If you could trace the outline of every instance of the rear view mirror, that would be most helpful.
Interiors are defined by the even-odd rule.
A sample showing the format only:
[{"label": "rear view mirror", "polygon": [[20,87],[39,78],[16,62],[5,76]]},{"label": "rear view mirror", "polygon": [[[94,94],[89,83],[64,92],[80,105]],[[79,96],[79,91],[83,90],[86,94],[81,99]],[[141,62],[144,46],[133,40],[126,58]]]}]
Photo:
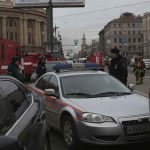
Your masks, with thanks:
[{"label": "rear view mirror", "polygon": [[55,90],[53,89],[45,89],[44,93],[49,96],[51,96],[55,95]]},{"label": "rear view mirror", "polygon": [[5,136],[0,136],[0,150],[23,150],[23,148],[21,148],[21,146],[17,140],[11,137],[12,138]]},{"label": "rear view mirror", "polygon": [[131,91],[135,90],[135,84],[129,84],[128,86]]},{"label": "rear view mirror", "polygon": [[58,98],[59,98],[59,94],[53,89],[47,89],[44,91],[45,95],[52,96]]}]

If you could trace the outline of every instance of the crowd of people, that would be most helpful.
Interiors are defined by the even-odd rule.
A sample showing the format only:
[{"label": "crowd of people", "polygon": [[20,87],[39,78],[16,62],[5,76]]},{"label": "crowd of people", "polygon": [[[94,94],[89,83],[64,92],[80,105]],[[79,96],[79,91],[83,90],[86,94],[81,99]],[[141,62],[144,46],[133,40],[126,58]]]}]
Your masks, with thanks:
[{"label": "crowd of people", "polygon": [[[113,76],[119,80],[126,85],[127,85],[128,71],[128,62],[127,58],[120,54],[120,53],[119,49],[115,48],[114,48],[110,50],[110,54],[111,60],[109,66],[109,74]],[[135,74],[136,80],[136,84],[144,83],[143,82],[143,78],[145,75],[145,64],[143,60],[142,56],[136,56],[135,59],[134,67],[133,72]]]},{"label": "crowd of people", "polygon": [[[7,73],[9,75],[17,79],[21,82],[25,82],[25,79],[23,73],[19,67],[19,63],[20,63],[19,57],[15,56],[16,57],[12,57],[11,62],[8,66]],[[37,66],[34,72],[32,73],[36,75],[34,79],[35,80],[42,76],[45,72],[46,74],[46,69],[45,65],[46,61],[46,57],[43,55],[42,54],[39,58],[39,61]]]},{"label": "crowd of people", "polygon": [[[127,85],[128,71],[128,63],[126,57],[120,54],[120,52],[118,48],[114,48],[110,50],[110,53],[111,61],[110,61],[108,69],[109,69],[109,74],[116,78],[126,85]],[[141,56],[137,56],[136,58],[135,56],[135,60],[133,72],[135,74],[136,80],[136,84],[144,83],[143,82],[143,78],[145,74],[145,64],[142,57]],[[8,75],[10,75],[14,77],[20,81],[23,82],[25,81],[24,77],[19,68],[19,58],[17,57],[12,57],[12,60],[8,67]],[[33,73],[35,79],[34,80],[38,79],[40,77],[45,73],[46,73],[46,69],[45,65],[46,61],[46,57],[43,55],[42,54],[39,58],[39,61],[37,66],[34,72]],[[32,75],[31,78],[32,80]]]}]

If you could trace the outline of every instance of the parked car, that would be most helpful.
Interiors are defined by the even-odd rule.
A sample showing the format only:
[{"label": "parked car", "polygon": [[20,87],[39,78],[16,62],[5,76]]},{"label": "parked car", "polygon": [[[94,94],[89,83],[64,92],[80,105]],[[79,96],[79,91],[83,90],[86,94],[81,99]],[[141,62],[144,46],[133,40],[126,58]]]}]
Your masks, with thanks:
[{"label": "parked car", "polygon": [[[134,92],[128,88],[119,81],[113,77],[106,73],[97,70],[92,67],[93,70],[83,70],[79,71],[76,67],[74,71],[66,71],[67,66],[60,65],[54,68],[57,68],[57,72],[48,72],[38,79],[36,83],[31,87],[34,92],[39,94],[45,98],[46,112],[48,120],[48,124],[62,133],[64,141],[69,148],[73,148],[77,146],[81,142],[103,145],[111,145],[122,144],[135,143],[147,141],[150,141],[150,124],[149,99],[141,95]],[[65,71],[58,71],[58,68],[64,69]],[[83,65],[86,67],[89,65]],[[67,67],[70,68],[70,65]]]},{"label": "parked car", "polygon": [[50,144],[50,134],[49,129],[46,122],[46,117],[44,110],[44,106],[42,98],[38,96],[34,93],[29,91],[25,86],[15,79],[11,77],[7,76],[0,76],[0,130],[0,150],[49,150],[51,149]]},{"label": "parked car", "polygon": [[143,59],[143,60],[145,64],[145,68],[149,70],[150,68],[150,59]]}]

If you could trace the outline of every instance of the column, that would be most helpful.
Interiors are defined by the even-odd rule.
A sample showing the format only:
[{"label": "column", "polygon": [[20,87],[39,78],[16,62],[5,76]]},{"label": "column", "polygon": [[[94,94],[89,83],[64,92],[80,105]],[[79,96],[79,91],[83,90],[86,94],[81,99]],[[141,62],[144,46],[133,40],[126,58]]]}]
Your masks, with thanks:
[{"label": "column", "polygon": [[28,45],[28,41],[27,28],[27,19],[25,17],[23,20],[24,32],[23,37],[23,41],[26,47]]},{"label": "column", "polygon": [[22,46],[23,44],[23,19],[21,18],[19,18],[19,41]]},{"label": "column", "polygon": [[41,47],[41,23],[42,22],[38,21],[38,39],[39,43],[38,41],[39,45],[37,46]]},{"label": "column", "polygon": [[8,17],[4,16],[2,18],[2,38],[6,39],[7,37],[6,32],[6,28],[7,24],[6,23],[6,18]]},{"label": "column", "polygon": [[39,36],[38,31],[38,23],[35,19],[35,33],[34,38],[35,42],[35,46],[38,47],[38,34]]},{"label": "column", "polygon": [[46,25],[46,21],[44,24],[44,41],[46,44],[47,40],[47,32]]}]

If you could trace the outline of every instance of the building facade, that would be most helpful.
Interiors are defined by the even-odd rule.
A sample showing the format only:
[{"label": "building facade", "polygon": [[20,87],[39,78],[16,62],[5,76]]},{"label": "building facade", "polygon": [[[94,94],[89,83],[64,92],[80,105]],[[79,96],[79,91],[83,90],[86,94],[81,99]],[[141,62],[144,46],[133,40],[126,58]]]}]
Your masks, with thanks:
[{"label": "building facade", "polygon": [[121,15],[120,18],[116,19],[115,19],[110,22],[104,27],[104,31],[100,31],[100,33],[101,33],[99,38],[100,44],[101,42],[103,46],[101,47],[105,48],[105,53],[106,55],[109,54],[110,49],[116,47],[118,47],[123,53],[127,53],[131,58],[134,55],[143,53],[143,20],[142,16],[135,16],[134,14],[130,13],[125,13]]},{"label": "building facade", "polygon": [[8,0],[4,1],[0,1],[0,38],[13,40],[14,41],[20,43],[23,48],[28,52],[33,51],[40,50],[45,47],[46,39],[47,39],[46,32],[46,13],[44,9],[35,9],[37,8],[31,9],[14,9],[12,4],[11,0]]},{"label": "building facade", "polygon": [[104,36],[105,30],[103,28],[99,33],[99,45],[100,51],[104,53],[105,55],[105,40]]},{"label": "building facade", "polygon": [[150,58],[150,12],[146,13],[145,13],[143,17],[143,29],[144,43],[144,57],[146,58]]}]

